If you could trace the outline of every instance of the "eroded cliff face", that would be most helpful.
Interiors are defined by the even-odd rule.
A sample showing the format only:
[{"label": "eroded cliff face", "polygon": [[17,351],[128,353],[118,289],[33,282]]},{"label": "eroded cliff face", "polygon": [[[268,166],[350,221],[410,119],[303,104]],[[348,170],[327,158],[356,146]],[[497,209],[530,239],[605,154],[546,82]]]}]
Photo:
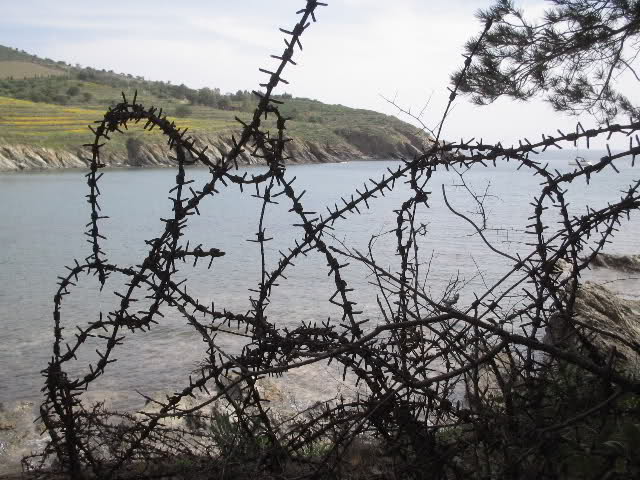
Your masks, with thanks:
[{"label": "eroded cliff face", "polygon": [[[288,163],[324,163],[368,159],[376,159],[411,158],[422,151],[424,145],[416,135],[398,135],[391,139],[364,135],[359,132],[337,132],[343,140],[332,144],[325,144],[310,142],[295,138],[287,144]],[[15,144],[0,144],[0,171],[25,171],[68,168],[87,168],[92,157],[86,149],[67,150]],[[126,150],[118,151],[104,150],[100,160],[108,167],[154,167],[175,166],[175,161],[170,159],[171,154],[164,143],[147,143],[136,139],[135,143],[128,141]],[[231,149],[230,135],[196,135],[196,145],[200,148],[207,146],[211,158],[216,158]],[[257,164],[257,160],[243,153],[239,161],[244,164]]]},{"label": "eroded cliff face", "polygon": [[39,169],[62,168],[79,168],[88,165],[81,157],[79,152],[62,151],[47,148],[24,145],[6,145],[0,145],[0,171],[35,170]]}]

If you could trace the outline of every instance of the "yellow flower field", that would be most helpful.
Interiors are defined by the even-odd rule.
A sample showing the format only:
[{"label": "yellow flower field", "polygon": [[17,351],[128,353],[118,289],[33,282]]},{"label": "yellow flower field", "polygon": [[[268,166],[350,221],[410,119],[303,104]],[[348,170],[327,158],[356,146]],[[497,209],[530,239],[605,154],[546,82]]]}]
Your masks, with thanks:
[{"label": "yellow flower field", "polygon": [[[93,135],[88,127],[103,119],[107,107],[98,106],[76,107],[39,103],[0,96],[0,138],[2,142],[18,142],[50,147],[75,149],[81,145],[93,141]],[[187,128],[193,133],[211,133],[235,127],[234,112],[226,112],[198,107],[194,109],[194,116],[186,118],[167,117],[169,121],[173,121],[181,129]],[[161,132],[158,128],[148,131],[142,129],[146,122],[142,120],[136,124],[130,123],[129,128],[130,133],[160,140]],[[109,143],[109,148],[123,149],[127,135],[114,135]]]}]

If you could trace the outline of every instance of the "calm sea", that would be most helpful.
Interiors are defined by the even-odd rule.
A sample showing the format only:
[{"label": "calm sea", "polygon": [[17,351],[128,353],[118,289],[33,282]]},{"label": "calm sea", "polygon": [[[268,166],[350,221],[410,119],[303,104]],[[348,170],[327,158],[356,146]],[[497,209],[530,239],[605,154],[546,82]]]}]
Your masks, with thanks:
[{"label": "calm sea", "polygon": [[[0,174],[0,401],[37,398],[43,381],[40,372],[51,356],[53,296],[56,290],[56,279],[75,258],[82,260],[91,252],[83,232],[89,218],[84,171]],[[192,218],[185,237],[194,245],[223,249],[227,254],[215,261],[212,269],[186,264],[180,274],[188,279],[189,292],[204,302],[244,314],[250,307],[249,296],[260,280],[259,247],[247,240],[255,238],[261,201],[231,185],[200,206],[201,216]],[[477,220],[476,207],[455,173],[442,171],[432,178],[430,207],[418,212],[426,232],[420,247],[424,259],[425,288],[439,299],[452,278],[463,284],[461,303],[506,271],[504,261],[485,247],[468,224],[445,208],[440,188],[443,184],[454,208]],[[144,240],[160,236],[171,207],[167,197],[176,175],[173,170],[107,170],[101,183],[103,213],[112,217],[101,225],[107,239],[103,245],[110,261],[125,266],[139,264],[148,250]],[[181,388],[186,374],[195,368],[205,351],[202,341],[175,312],[167,311],[165,319],[148,333],[131,336],[116,353],[117,361],[95,385],[96,391],[114,392],[126,396],[136,391],[155,392]],[[485,208],[489,216],[487,237],[504,251],[527,253],[525,227],[539,179],[524,171],[517,171],[512,163],[492,168],[478,168],[465,173],[466,186],[486,195]],[[274,292],[267,314],[281,326],[294,326],[302,320],[319,322],[340,314],[328,301],[334,290],[324,259],[315,252],[297,260]],[[400,162],[363,162],[293,166],[286,171],[301,193],[307,210],[325,211],[371,178],[377,179]],[[394,211],[400,207],[408,189],[399,183],[394,191],[371,202],[371,208],[336,223],[332,243],[346,242],[351,247],[366,252],[370,237],[391,231],[396,223]],[[122,279],[114,278],[101,293],[95,277],[84,277],[64,303],[62,314],[68,332],[115,308],[118,300],[112,293],[122,286]],[[640,176],[625,160],[618,175],[612,170],[594,180],[588,189],[583,180],[570,187],[572,215],[584,214],[586,205],[599,209],[618,198],[622,189]],[[284,196],[266,211],[266,235],[275,239],[268,244],[267,267],[273,269],[279,254],[303,236]],[[374,290],[366,269],[352,263],[345,276],[354,288],[353,297],[373,324],[380,319]],[[640,226],[636,215],[624,225],[608,249],[609,253],[639,253],[637,241]],[[382,265],[397,268],[393,235],[384,235],[374,244],[374,252]],[[198,187],[208,179],[207,170],[194,169],[187,172]],[[91,356],[92,347],[78,360],[77,371],[82,372]],[[240,347],[231,339],[220,339],[221,344],[232,351]],[[564,159],[551,164],[562,171],[571,168]],[[549,210],[549,225],[555,220]],[[248,170],[259,173],[260,166]]]}]

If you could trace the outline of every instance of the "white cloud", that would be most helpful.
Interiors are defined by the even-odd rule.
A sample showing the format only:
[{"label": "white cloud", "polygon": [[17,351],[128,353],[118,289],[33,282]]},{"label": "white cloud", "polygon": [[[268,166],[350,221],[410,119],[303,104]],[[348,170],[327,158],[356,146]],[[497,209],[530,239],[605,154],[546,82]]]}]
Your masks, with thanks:
[{"label": "white cloud", "polygon": [[[193,87],[218,86],[223,90],[235,91],[237,87],[233,80],[229,81],[225,72],[234,71],[234,80],[245,76],[254,80],[259,72],[252,65],[241,61],[243,54],[242,49],[231,43],[221,40],[213,40],[200,45],[191,42],[167,39],[146,38],[142,35],[125,39],[117,38],[106,41],[99,38],[79,44],[60,44],[48,50],[47,55],[56,58],[63,58],[62,53],[75,62],[125,73],[144,76],[150,79],[170,81],[177,84],[184,83]],[[121,54],[126,51],[126,55]]]},{"label": "white cloud", "polygon": [[276,44],[281,34],[275,28],[270,28],[255,21],[249,21],[246,19],[240,24],[238,24],[238,19],[230,16],[214,17],[201,17],[195,16],[186,18],[186,23],[203,33],[213,33],[221,36],[232,42],[236,42],[256,47],[265,48],[266,45]]}]

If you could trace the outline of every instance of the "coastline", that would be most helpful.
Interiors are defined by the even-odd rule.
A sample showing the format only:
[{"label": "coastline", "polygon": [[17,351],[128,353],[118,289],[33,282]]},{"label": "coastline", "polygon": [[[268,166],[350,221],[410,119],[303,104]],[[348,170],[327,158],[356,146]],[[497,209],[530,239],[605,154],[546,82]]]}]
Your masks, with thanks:
[{"label": "coastline", "polygon": [[[346,135],[339,143],[331,144],[309,141],[299,138],[295,138],[285,146],[289,164],[328,163],[335,163],[366,159],[371,160],[389,160],[419,154],[422,150],[423,146],[417,137],[406,137],[389,139],[371,138],[362,138],[356,135],[352,138]],[[70,169],[85,169],[90,165],[91,157],[87,150],[79,146],[72,148],[67,147],[55,148],[35,145],[0,142],[0,173],[11,172],[25,172]],[[105,148],[100,159],[108,168],[131,168],[172,167],[177,164],[169,158],[170,153],[164,142],[127,141],[126,148]],[[219,158],[233,146],[229,135],[194,135],[195,144],[199,149],[206,148],[210,159]],[[243,152],[239,157],[239,165],[257,165],[265,163]]]},{"label": "coastline", "polygon": [[[276,415],[283,418],[294,415],[305,409],[324,402],[340,398],[347,399],[367,392],[354,387],[351,377],[341,381],[340,371],[335,365],[331,368],[323,364],[304,366],[289,372],[281,377],[268,377],[260,379],[257,384],[258,389]],[[640,257],[636,255],[620,256],[602,254],[599,260],[603,265],[594,266],[583,285],[587,307],[592,309],[582,312],[590,314],[584,321],[593,320],[608,323],[617,321],[616,312],[633,307],[629,312],[634,319],[640,311],[640,301],[636,299],[640,279],[632,273],[640,267]],[[21,459],[43,448],[49,439],[38,419],[39,402],[36,398],[26,399],[22,398],[0,404],[0,478],[21,473]],[[84,401],[92,405],[102,401],[108,409],[120,412],[128,412],[134,415],[143,415],[157,410],[159,406],[132,392],[104,391],[90,391],[83,395]],[[199,402],[205,402],[212,397],[203,395],[197,398],[183,400],[182,408],[191,408]],[[212,404],[217,411],[232,413],[222,398]],[[171,426],[181,428],[185,426],[185,420],[171,417]],[[153,399],[165,399],[171,391],[150,393]],[[549,331],[552,335],[545,341],[553,341],[553,331]],[[610,290],[602,290],[602,285],[606,285]],[[616,268],[607,264],[616,263]]]},{"label": "coastline", "polygon": [[[270,411],[279,418],[289,418],[306,409],[327,401],[334,401],[338,398],[353,399],[357,393],[364,394],[362,387],[356,389],[350,379],[342,380],[338,367],[319,364],[305,366],[291,371],[281,377],[266,377],[258,380],[257,387],[261,394],[269,403]],[[0,403],[0,479],[8,475],[16,475],[22,472],[21,459],[41,450],[50,440],[39,417],[39,409],[42,399],[23,399]],[[103,403],[107,410],[139,416],[159,411],[159,405],[155,401],[163,401],[171,394],[172,390],[148,392],[154,403],[134,392],[100,391],[88,391],[83,394],[83,403],[87,406]],[[192,398],[183,399],[179,404],[180,408],[192,408],[199,403],[211,401],[220,391],[216,388],[209,395],[199,394]],[[212,402],[211,409],[231,416],[233,411],[227,400],[220,398]],[[183,418],[171,417],[165,421],[173,427],[188,428],[188,422]],[[231,398],[236,399],[237,392],[231,389]]]}]

